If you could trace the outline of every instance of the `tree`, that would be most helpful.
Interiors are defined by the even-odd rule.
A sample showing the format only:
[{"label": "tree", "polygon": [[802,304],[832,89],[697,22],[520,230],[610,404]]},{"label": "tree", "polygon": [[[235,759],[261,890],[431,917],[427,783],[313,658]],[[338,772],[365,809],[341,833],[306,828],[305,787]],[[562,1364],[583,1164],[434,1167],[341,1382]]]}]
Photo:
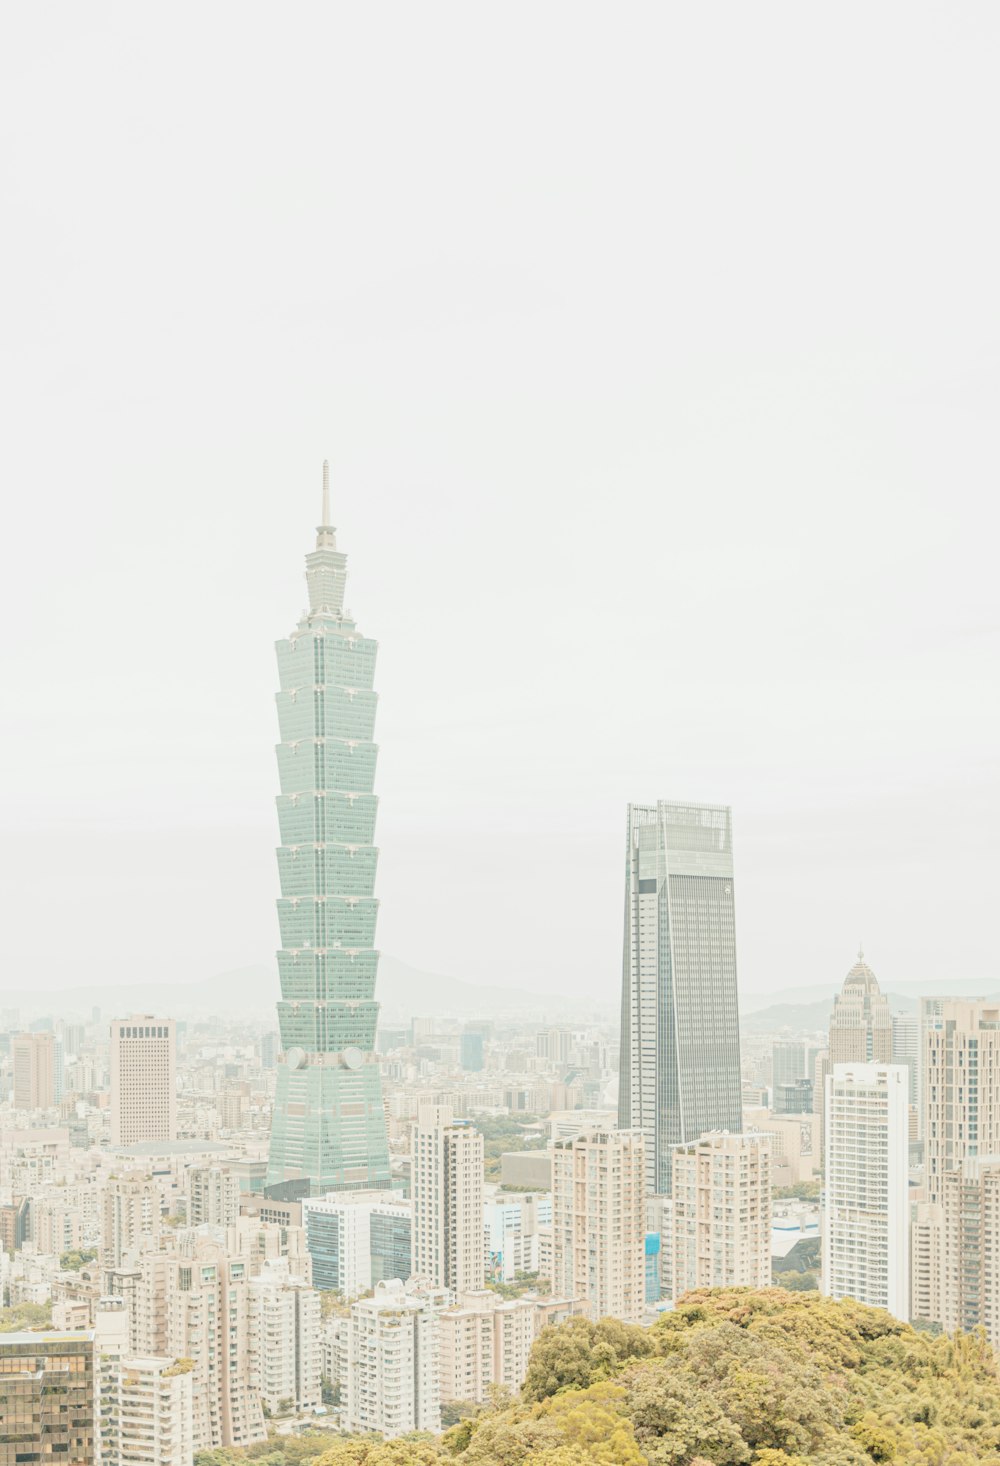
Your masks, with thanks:
[{"label": "tree", "polygon": [[74,1249],[63,1253],[60,1258],[60,1268],[66,1271],[80,1271],[85,1264],[95,1259],[97,1255],[97,1249],[91,1248],[89,1249]]},{"label": "tree", "polygon": [[550,1326],[544,1329],[532,1348],[526,1378],[522,1388],[522,1397],[527,1400],[541,1400],[567,1388],[585,1389],[595,1382],[610,1377],[628,1360],[651,1353],[653,1345],[649,1331],[608,1318],[595,1323],[578,1315],[559,1327]]},{"label": "tree", "polygon": [[0,1308],[0,1333],[48,1329],[52,1325],[51,1303],[39,1304],[21,1302],[6,1308]]}]

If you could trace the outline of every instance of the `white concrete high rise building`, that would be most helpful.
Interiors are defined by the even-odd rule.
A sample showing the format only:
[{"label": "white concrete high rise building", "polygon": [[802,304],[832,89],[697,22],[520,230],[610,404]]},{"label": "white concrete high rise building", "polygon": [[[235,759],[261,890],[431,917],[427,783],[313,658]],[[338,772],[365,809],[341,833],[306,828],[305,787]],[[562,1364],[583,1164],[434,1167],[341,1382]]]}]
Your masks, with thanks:
[{"label": "white concrete high rise building", "polygon": [[826,1170],[822,1216],[822,1291],[835,1299],[847,1297],[885,1309],[904,1322],[908,1319],[910,1298],[908,1164],[908,1071],[904,1066],[858,1063],[835,1065],[826,1082]]},{"label": "white concrete high rise building", "polygon": [[102,1212],[102,1238],[101,1261],[105,1268],[118,1268],[135,1265],[141,1253],[158,1249],[162,1231],[162,1194],[159,1184],[143,1170],[110,1177],[104,1189]]},{"label": "white concrete high rise building", "polygon": [[673,1152],[673,1295],[674,1299],[695,1288],[746,1286],[762,1289],[771,1285],[771,1139],[767,1135],[714,1132]]},{"label": "white concrete high rise building", "polygon": [[113,1146],[130,1145],[151,1141],[174,1141],[176,1137],[176,1028],[173,1020],[143,1014],[112,1021],[110,1056],[111,1110],[111,1141]]},{"label": "white concrete high rise building", "polygon": [[642,1318],[645,1290],[645,1169],[644,1138],[641,1131],[593,1130],[552,1144],[553,1221],[552,1226],[552,1291],[566,1298],[584,1298],[594,1319],[609,1315],[636,1324]]},{"label": "white concrete high rise building", "polygon": [[312,1264],[312,1282],[318,1289],[338,1292],[348,1302],[372,1288],[377,1282],[394,1279],[406,1282],[411,1271],[411,1204],[392,1192],[371,1190],[346,1193],[332,1193],[326,1197],[305,1199],[302,1204],[303,1223]]},{"label": "white concrete high rise building", "polygon": [[440,1313],[451,1299],[447,1289],[425,1289],[392,1281],[378,1283],[372,1298],[356,1301],[351,1307],[347,1342],[343,1357],[346,1379],[340,1382],[347,1430],[393,1437],[416,1431],[440,1431]]},{"label": "white concrete high rise building", "polygon": [[454,1292],[482,1289],[485,1277],[483,1202],[484,1160],[484,1136],[469,1122],[455,1118],[450,1107],[442,1105],[421,1105],[412,1132],[412,1275],[437,1287],[449,1288]]},{"label": "white concrete high rise building", "polygon": [[241,1188],[239,1175],[224,1165],[191,1166],[186,1173],[186,1185],[188,1200],[187,1222],[189,1226],[213,1225],[226,1227],[235,1225],[240,1215],[240,1200]]},{"label": "white concrete high rise building", "polygon": [[287,1259],[267,1261],[249,1286],[249,1356],[250,1384],[273,1415],[288,1404],[301,1411],[312,1410],[321,1403],[322,1358],[320,1333],[321,1307],[319,1294],[290,1272]]},{"label": "white concrete high rise building", "polygon": [[104,1357],[100,1368],[101,1466],[191,1466],[194,1452],[193,1421],[193,1365],[191,1359]]}]

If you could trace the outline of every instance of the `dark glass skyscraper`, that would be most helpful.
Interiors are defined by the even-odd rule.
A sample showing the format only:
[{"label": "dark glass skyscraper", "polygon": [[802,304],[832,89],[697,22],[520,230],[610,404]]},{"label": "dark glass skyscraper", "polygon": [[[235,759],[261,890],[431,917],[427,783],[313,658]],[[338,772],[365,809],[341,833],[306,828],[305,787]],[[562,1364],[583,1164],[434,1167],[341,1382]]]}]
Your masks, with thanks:
[{"label": "dark glass skyscraper", "polygon": [[628,814],[620,1059],[619,1128],[639,1128],[645,1134],[647,1185],[651,1193],[670,1194],[673,1149],[713,1130],[742,1131],[742,1116],[731,825],[731,810],[726,807],[659,802],[654,806],[629,805]]},{"label": "dark glass skyscraper", "polygon": [[346,556],[338,550],[329,512],[328,470],[324,464],[323,514],[314,551],[306,556],[309,608],[290,637],[276,644],[281,687],[277,699],[281,743],[277,749],[281,791],[278,798],[281,949],[278,954],[281,991],[278,1014],[281,1041],[267,1181],[267,1192],[283,1199],[389,1185],[388,1148],[379,1069],[373,1050],[378,1009],[374,994],[377,968],[374,829],[377,805],[374,783],[377,749],[373,739],[377,697],[373,689],[377,643],[361,635],[344,607]]}]

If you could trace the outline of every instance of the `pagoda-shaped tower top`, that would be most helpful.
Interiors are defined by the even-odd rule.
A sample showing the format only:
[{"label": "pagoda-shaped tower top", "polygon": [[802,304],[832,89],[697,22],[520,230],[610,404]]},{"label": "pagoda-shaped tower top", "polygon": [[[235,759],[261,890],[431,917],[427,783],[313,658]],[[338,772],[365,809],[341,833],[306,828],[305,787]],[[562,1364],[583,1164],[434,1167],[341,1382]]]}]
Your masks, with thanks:
[{"label": "pagoda-shaped tower top", "polygon": [[316,549],[306,556],[306,578],[309,591],[309,617],[342,617],[346,580],[346,556],[337,549],[336,531],[331,522],[330,503],[329,460],[323,460],[321,523],[317,527]]}]

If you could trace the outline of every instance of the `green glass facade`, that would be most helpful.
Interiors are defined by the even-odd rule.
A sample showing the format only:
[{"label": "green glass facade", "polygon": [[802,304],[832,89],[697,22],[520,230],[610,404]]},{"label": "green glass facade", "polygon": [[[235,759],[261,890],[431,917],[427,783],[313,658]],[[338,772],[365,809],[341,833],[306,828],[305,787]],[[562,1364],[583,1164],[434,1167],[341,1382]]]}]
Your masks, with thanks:
[{"label": "green glass facade", "polygon": [[324,468],[324,511],[315,551],[306,556],[309,608],[290,637],[277,643],[280,793],[278,798],[280,899],[278,909],[281,943],[278,959],[281,993],[278,1014],[281,1041],[266,1190],[286,1198],[389,1185],[389,1161],[379,1070],[374,1051],[378,1006],[374,996],[377,970],[374,830],[377,806],[374,788],[377,748],[373,740],[377,697],[373,689],[377,643],[361,635],[343,607],[347,563],[330,524]]}]

